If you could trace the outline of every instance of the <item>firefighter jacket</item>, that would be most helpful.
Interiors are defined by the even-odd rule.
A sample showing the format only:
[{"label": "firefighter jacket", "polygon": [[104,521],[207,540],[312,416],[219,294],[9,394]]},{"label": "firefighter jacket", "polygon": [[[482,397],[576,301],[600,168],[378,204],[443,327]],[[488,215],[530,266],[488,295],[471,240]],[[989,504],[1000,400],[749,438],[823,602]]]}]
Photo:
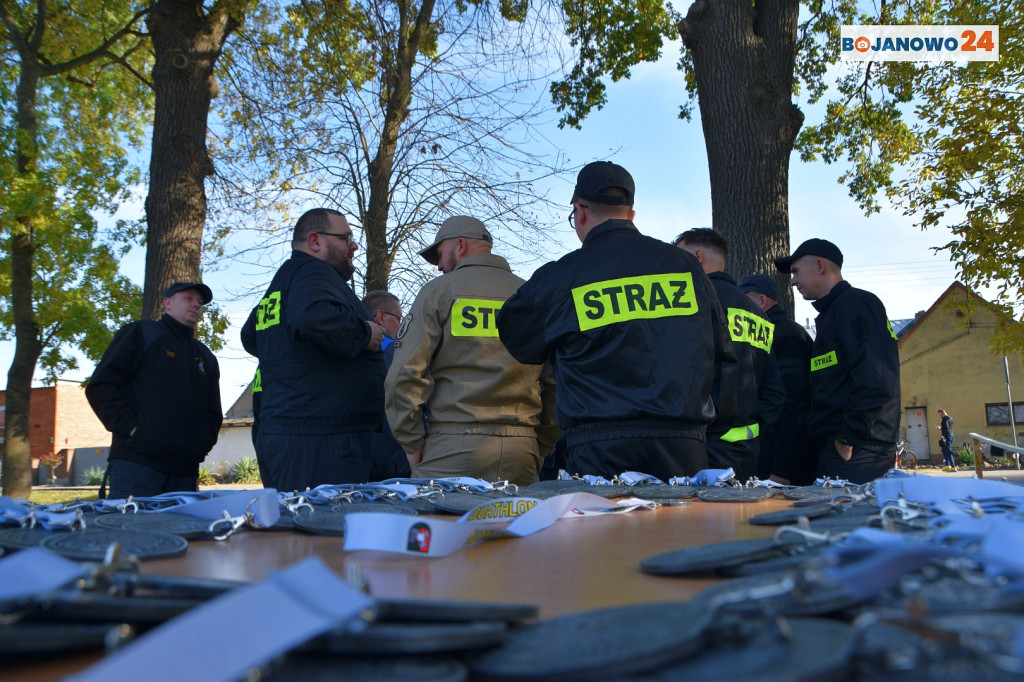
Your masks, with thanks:
[{"label": "firefighter jacket", "polygon": [[558,422],[565,429],[583,426],[614,429],[623,422],[647,422],[704,435],[707,426],[715,419],[716,411],[728,422],[735,417],[735,386],[722,386],[722,395],[712,396],[716,371],[731,370],[736,358],[717,296],[696,258],[682,250],[641,234],[630,221],[613,219],[599,224],[588,233],[580,249],[542,267],[506,303],[497,319],[501,338],[514,357],[523,362],[538,364],[551,359],[558,387]]},{"label": "firefighter jacket", "polygon": [[708,275],[724,311],[729,332],[737,359],[736,368],[736,415],[730,422],[717,418],[708,430],[709,436],[723,437],[727,440],[745,440],[740,431],[745,431],[753,437],[758,435],[758,425],[767,425],[775,422],[782,410],[785,394],[775,357],[771,354],[776,327],[752,300],[737,287],[735,281],[727,273],[719,271]]},{"label": "firefighter jacket", "polygon": [[365,349],[370,337],[368,312],[345,281],[328,263],[302,251],[293,251],[291,258],[283,264],[274,277],[259,305],[254,308],[242,329],[241,338],[244,349],[259,359],[260,393],[259,431],[270,434],[326,435],[379,429],[383,417],[383,384],[386,368],[384,354]]},{"label": "firefighter jacket", "polygon": [[772,352],[776,359],[780,374],[785,390],[785,401],[779,418],[762,436],[761,453],[770,463],[770,470],[763,472],[766,478],[769,473],[790,480],[796,480],[809,466],[803,458],[807,418],[810,406],[810,393],[809,382],[811,349],[813,341],[807,331],[795,321],[789,319],[782,307],[776,304],[764,312],[775,326],[775,330]]},{"label": "firefighter jacket", "polygon": [[819,313],[816,319],[816,334],[810,360],[810,381],[812,405],[808,423],[808,437],[841,438],[856,446],[881,452],[894,452],[900,420],[900,384],[897,342],[881,301],[869,292],[852,287],[848,282],[841,281],[825,296],[812,303]]},{"label": "firefighter jacket", "polygon": [[554,380],[549,371],[542,378],[542,367],[517,363],[498,338],[496,315],[509,297],[524,281],[512,273],[506,259],[492,254],[475,254],[462,259],[454,270],[429,282],[420,290],[409,313],[404,317],[397,337],[394,359],[385,382],[387,418],[396,439],[409,454],[422,448],[426,437],[422,406],[429,408],[429,432],[434,433],[537,437],[542,457],[552,449],[558,436],[554,414]]},{"label": "firefighter jacket", "polygon": [[212,352],[194,336],[194,329],[165,314],[160,321],[142,320],[128,324],[119,330],[94,371],[85,390],[87,399],[105,428],[113,434],[109,458],[133,461],[170,476],[193,476],[217,440],[222,419],[219,385],[219,366]]}]

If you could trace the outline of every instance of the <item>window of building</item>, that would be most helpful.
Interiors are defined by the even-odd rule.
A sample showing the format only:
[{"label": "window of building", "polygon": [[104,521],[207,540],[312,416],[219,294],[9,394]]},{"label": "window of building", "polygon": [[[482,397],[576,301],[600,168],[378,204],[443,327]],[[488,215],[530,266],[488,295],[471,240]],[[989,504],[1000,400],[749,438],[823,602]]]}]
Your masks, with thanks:
[{"label": "window of building", "polygon": [[[986,403],[985,407],[986,411],[986,421],[988,426],[1010,426],[1008,403],[1003,403]],[[1018,425],[1024,425],[1024,402],[1013,402],[1014,418],[1014,422]]]}]

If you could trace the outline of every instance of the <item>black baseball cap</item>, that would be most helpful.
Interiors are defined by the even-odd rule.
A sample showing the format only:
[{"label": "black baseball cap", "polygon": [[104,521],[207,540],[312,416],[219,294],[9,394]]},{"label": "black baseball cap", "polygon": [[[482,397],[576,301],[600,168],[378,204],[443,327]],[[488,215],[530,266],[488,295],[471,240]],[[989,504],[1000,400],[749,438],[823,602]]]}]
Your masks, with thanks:
[{"label": "black baseball cap", "polygon": [[[601,204],[633,206],[634,201],[635,184],[632,177],[624,168],[610,161],[597,161],[587,165],[579,172],[574,192],[574,197]],[[602,196],[601,192],[611,188],[618,188],[624,190],[627,194],[626,198],[611,196]]]},{"label": "black baseball cap", "polygon": [[745,293],[754,292],[765,295],[775,300],[779,300],[779,289],[774,279],[770,276],[766,274],[745,275],[738,284],[738,288]]},{"label": "black baseball cap", "polygon": [[211,289],[206,284],[191,282],[175,282],[166,289],[164,298],[169,298],[178,292],[190,289],[195,289],[200,293],[204,305],[210,303],[213,297]]},{"label": "black baseball cap", "polygon": [[829,241],[818,238],[812,238],[802,243],[791,256],[778,258],[774,261],[778,270],[784,273],[790,273],[791,263],[800,257],[811,255],[826,258],[841,267],[843,263],[843,254],[836,245]]}]

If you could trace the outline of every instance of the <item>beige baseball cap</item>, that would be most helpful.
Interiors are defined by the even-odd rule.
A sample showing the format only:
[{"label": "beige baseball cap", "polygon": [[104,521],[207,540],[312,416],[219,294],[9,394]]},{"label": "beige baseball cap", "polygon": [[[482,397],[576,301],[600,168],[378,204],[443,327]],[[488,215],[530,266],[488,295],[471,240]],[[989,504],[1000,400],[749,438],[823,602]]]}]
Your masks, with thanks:
[{"label": "beige baseball cap", "polygon": [[436,266],[439,262],[438,246],[442,241],[460,237],[484,240],[493,245],[493,239],[483,222],[475,218],[464,216],[453,216],[444,221],[441,225],[435,237],[433,244],[418,253],[431,264]]}]

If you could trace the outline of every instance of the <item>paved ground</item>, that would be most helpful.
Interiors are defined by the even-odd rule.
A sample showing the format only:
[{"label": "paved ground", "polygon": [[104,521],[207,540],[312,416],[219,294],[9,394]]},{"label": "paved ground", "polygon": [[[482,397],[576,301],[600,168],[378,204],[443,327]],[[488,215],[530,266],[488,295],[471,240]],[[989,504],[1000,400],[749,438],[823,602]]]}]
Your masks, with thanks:
[{"label": "paved ground", "polygon": [[[983,471],[983,478],[987,480],[1005,480],[1024,483],[1024,471],[1015,468],[995,467],[985,467]],[[969,468],[960,467],[958,472],[944,472],[941,467],[923,466],[919,466],[914,472],[924,475],[943,477],[949,477],[970,478],[974,476],[975,472],[974,468]]]}]

